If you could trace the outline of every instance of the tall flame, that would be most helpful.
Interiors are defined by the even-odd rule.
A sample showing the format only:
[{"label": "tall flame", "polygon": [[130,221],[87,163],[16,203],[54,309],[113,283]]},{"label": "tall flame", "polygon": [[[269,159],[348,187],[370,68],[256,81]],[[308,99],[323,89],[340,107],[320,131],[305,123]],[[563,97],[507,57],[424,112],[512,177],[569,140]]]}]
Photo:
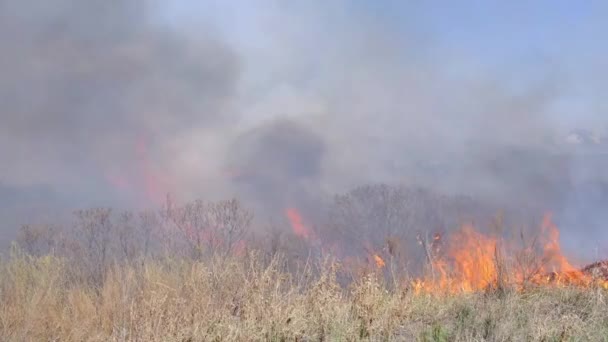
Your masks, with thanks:
[{"label": "tall flame", "polygon": [[572,272],[577,270],[566,258],[562,253],[559,240],[560,238],[560,234],[557,226],[553,223],[551,213],[544,216],[540,231],[547,240],[544,245],[545,256],[551,261],[551,271],[555,272],[559,271],[566,272]]},{"label": "tall flame", "polygon": [[553,223],[551,214],[547,214],[543,219],[541,226],[541,232],[545,239],[543,248],[544,252],[544,260],[546,263],[542,269],[544,273],[549,274],[547,279],[558,284],[571,284],[588,286],[593,280],[590,276],[585,274],[579,269],[573,266],[563,254],[561,250],[560,241],[560,234],[557,226]]},{"label": "tall flame", "polygon": [[543,219],[540,231],[541,235],[542,247],[536,257],[538,266],[534,270],[532,276],[527,276],[523,270],[517,267],[515,260],[518,251],[510,245],[500,244],[500,238],[483,234],[477,231],[470,225],[465,225],[450,237],[446,255],[430,255],[430,271],[427,276],[414,280],[411,284],[415,292],[436,293],[474,292],[498,287],[502,285],[510,285],[517,289],[522,289],[526,280],[530,280],[531,284],[558,286],[589,286],[593,284],[608,288],[608,281],[602,279],[596,280],[589,274],[585,273],[571,264],[562,252],[559,240],[559,231],[552,220],[551,214],[547,214]]}]

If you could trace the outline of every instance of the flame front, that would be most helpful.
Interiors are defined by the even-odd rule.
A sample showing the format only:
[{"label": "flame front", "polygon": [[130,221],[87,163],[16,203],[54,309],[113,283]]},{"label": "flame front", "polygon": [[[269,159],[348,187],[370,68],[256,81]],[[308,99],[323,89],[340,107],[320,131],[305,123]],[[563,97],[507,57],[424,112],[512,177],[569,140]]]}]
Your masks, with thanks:
[{"label": "flame front", "polygon": [[544,218],[540,230],[541,235],[539,239],[542,243],[540,250],[534,257],[534,266],[525,268],[517,263],[519,250],[511,245],[503,243],[500,238],[483,234],[477,231],[470,225],[465,225],[450,237],[445,255],[429,255],[430,261],[430,269],[426,277],[415,279],[411,285],[416,293],[446,293],[475,292],[503,286],[509,286],[521,290],[525,287],[526,282],[534,285],[555,286],[585,286],[598,285],[608,289],[608,281],[604,279],[597,279],[573,266],[563,254],[559,241],[559,231],[548,213]]},{"label": "flame front", "polygon": [[497,243],[496,239],[485,236],[475,231],[472,226],[467,225],[454,235],[451,248],[450,253],[454,261],[454,269],[456,277],[450,284],[454,290],[462,290],[468,292],[478,289],[485,288],[495,282],[497,273],[496,266],[494,259]]}]

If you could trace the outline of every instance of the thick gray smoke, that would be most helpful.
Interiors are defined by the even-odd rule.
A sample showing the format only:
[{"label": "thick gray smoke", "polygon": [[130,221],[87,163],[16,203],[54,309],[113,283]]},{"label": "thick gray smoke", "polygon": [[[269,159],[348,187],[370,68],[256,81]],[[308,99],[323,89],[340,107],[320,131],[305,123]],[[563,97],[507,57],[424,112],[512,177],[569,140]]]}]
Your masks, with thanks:
[{"label": "thick gray smoke", "polygon": [[1,0],[0,5],[0,43],[2,47],[0,90],[0,162],[3,166],[0,175],[0,185],[11,190],[1,192],[12,207],[30,203],[22,198],[31,198],[38,187],[51,188],[40,193],[38,202],[58,202],[58,198],[66,198],[70,206],[124,204],[161,196],[162,191],[168,191],[172,160],[180,156],[171,146],[195,129],[199,135],[233,118],[230,107],[239,73],[239,64],[236,55],[216,37],[200,33],[193,42],[161,25],[155,25],[155,8],[145,1],[79,1],[73,0],[31,1]]},{"label": "thick gray smoke", "polygon": [[233,179],[236,186],[243,190],[243,194],[253,203],[259,203],[259,210],[280,210],[284,208],[314,205],[308,201],[319,200],[319,192],[318,183],[322,176],[322,165],[326,146],[324,140],[318,135],[305,126],[292,121],[281,120],[270,123],[239,136],[229,151],[235,172]]},{"label": "thick gray smoke", "polygon": [[[526,63],[486,64],[478,51],[438,43],[433,30],[419,22],[423,11],[413,4],[403,16],[408,24],[400,26],[362,5],[311,1],[298,5],[264,1],[219,23],[228,5],[208,6],[219,19],[201,13],[202,24],[170,26],[163,18],[167,7],[147,1],[82,1],[70,0],[34,1],[0,0],[0,104],[0,184],[5,203],[30,203],[28,195],[41,189],[40,196],[66,207],[94,204],[129,205],[154,205],[169,191],[181,198],[241,196],[268,214],[292,206],[313,208],[328,196],[367,182],[402,183],[433,188],[442,192],[465,194],[506,205],[559,211],[572,236],[597,234],[605,218],[594,215],[606,205],[607,166],[603,130],[566,135],[580,123],[556,108],[578,88],[556,55]],[[580,125],[600,127],[601,115],[592,111]],[[606,235],[584,241],[608,241]],[[584,227],[577,224],[584,212]]]},{"label": "thick gray smoke", "polygon": [[3,54],[0,64],[0,95],[2,99],[2,124],[0,128],[0,153],[4,167],[1,181],[11,184],[26,185],[39,183],[68,188],[71,192],[77,191],[88,197],[104,196],[103,183],[116,177],[118,183],[132,181],[133,176],[125,175],[141,162],[163,165],[175,156],[161,149],[195,128],[210,129],[231,117],[229,107],[239,73],[237,57],[216,38],[201,34],[194,43],[158,25],[153,25],[155,12],[145,1],[89,1],[55,0],[46,2],[9,0],[0,2],[0,38]]}]

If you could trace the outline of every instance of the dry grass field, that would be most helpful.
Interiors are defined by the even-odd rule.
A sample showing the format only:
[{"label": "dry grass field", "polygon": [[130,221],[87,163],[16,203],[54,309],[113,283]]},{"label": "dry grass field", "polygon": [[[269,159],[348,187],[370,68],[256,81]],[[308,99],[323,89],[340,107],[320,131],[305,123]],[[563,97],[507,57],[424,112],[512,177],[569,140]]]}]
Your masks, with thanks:
[{"label": "dry grass field", "polygon": [[88,281],[63,258],[49,255],[33,257],[14,247],[11,256],[0,263],[0,340],[5,341],[608,341],[608,291],[599,287],[540,286],[523,291],[503,290],[453,294],[416,294],[406,282],[389,286],[372,270],[346,286],[339,285],[337,278],[341,271],[341,264],[329,260],[302,266],[298,272],[286,272],[284,260],[278,256],[263,262],[253,251],[242,257],[217,257],[204,262],[166,259],[115,265],[107,268],[99,285]]},{"label": "dry grass field", "polygon": [[[235,200],[214,203],[198,201],[179,207],[168,205],[157,212],[113,214],[110,208],[76,211],[73,222],[63,228],[51,225],[23,226],[9,251],[0,257],[0,341],[608,341],[608,262],[575,268],[561,251],[559,231],[548,214],[543,219],[534,236],[523,232],[514,238],[499,232],[504,231],[501,220],[492,229],[478,230],[469,224],[441,235],[439,233],[416,239],[415,232],[406,233],[400,238],[375,230],[365,235],[364,227],[389,226],[388,222],[378,221],[375,210],[357,220],[343,221],[344,229],[334,224],[332,231],[344,231],[337,241],[343,243],[332,253],[331,233],[313,229],[295,211],[289,212],[293,234],[268,231],[270,235],[249,234],[252,214]],[[415,222],[412,215],[405,215],[398,222]],[[357,231],[356,222],[372,222]],[[359,240],[365,248],[357,250]]]}]

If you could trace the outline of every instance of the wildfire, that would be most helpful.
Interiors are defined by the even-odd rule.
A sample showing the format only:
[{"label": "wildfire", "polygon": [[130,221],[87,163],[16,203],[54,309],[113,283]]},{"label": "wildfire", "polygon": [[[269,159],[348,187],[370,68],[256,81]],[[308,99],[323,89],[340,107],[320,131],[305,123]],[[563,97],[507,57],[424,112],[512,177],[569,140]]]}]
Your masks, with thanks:
[{"label": "wildfire", "polygon": [[528,267],[524,267],[516,262],[519,251],[515,247],[506,244],[499,238],[480,233],[470,225],[465,225],[450,237],[445,255],[431,255],[429,274],[425,277],[414,280],[411,284],[416,293],[453,293],[481,291],[506,285],[512,286],[517,289],[523,289],[526,282],[537,285],[558,286],[570,285],[575,286],[590,286],[596,284],[608,289],[608,280],[602,279],[595,279],[589,272],[585,272],[573,266],[562,253],[559,241],[559,232],[549,213],[544,218],[540,229],[542,246],[533,259],[533,264]]},{"label": "wildfire", "polygon": [[383,268],[385,266],[385,262],[384,261],[379,255],[375,254],[374,253],[373,257],[376,264],[377,268]]},{"label": "wildfire", "polygon": [[497,240],[479,233],[471,225],[465,225],[451,237],[448,252],[448,258],[439,257],[431,261],[431,270],[430,279],[416,279],[413,284],[414,288],[419,291],[423,290],[433,292],[437,291],[458,292],[470,292],[486,288],[495,282],[497,271],[494,260],[497,244]]},{"label": "wildfire", "polygon": [[312,230],[304,224],[302,217],[298,210],[294,208],[288,208],[286,211],[286,215],[290,222],[294,234],[305,239],[308,239],[314,237]]},{"label": "wildfire", "polygon": [[126,169],[120,167],[113,169],[104,169],[104,176],[108,184],[121,191],[134,194],[146,203],[151,203],[161,205],[167,193],[173,188],[171,178],[152,160],[149,150],[149,143],[145,136],[141,134],[137,139],[131,152],[134,163],[130,168]]}]

